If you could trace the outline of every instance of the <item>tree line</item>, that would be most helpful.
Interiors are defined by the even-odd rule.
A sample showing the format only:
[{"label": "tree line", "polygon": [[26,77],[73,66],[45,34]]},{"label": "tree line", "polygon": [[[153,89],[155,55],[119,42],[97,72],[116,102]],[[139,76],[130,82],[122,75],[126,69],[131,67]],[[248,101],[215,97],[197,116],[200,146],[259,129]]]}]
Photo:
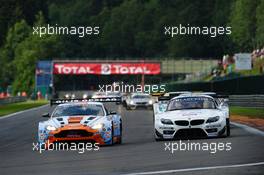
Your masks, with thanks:
[{"label": "tree line", "polygon": [[[6,88],[8,85],[12,85],[14,92],[23,91],[31,92],[34,88],[34,78],[36,62],[41,59],[64,58],[72,59],[101,58],[120,58],[124,59],[143,58],[152,58],[171,57],[176,59],[179,57],[220,58],[223,54],[241,52],[250,52],[255,48],[263,47],[264,43],[264,0],[199,0],[195,1],[191,0],[82,0],[70,0],[66,1],[60,0],[26,0],[22,1],[18,0],[11,0],[7,1],[1,0],[0,15],[0,87]],[[228,26],[232,27],[232,34],[219,36],[212,38],[208,36],[194,36],[194,35],[170,37],[164,35],[164,26],[178,26],[179,24],[197,26]],[[100,26],[100,34],[97,36],[88,36],[81,38],[69,35],[46,35],[40,38],[36,35],[32,35],[32,26],[45,26],[46,24],[64,26]]]}]

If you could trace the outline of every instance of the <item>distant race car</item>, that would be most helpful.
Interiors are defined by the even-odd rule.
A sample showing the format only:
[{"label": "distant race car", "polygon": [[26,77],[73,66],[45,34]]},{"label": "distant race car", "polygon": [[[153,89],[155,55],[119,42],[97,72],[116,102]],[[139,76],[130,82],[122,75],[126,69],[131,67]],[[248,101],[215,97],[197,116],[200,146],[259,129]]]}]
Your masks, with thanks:
[{"label": "distant race car", "polygon": [[107,98],[120,98],[121,100],[116,102],[116,104],[121,104],[122,100],[122,96],[121,92],[115,91],[117,92],[112,91],[114,92],[107,92],[106,95]]},{"label": "distant race car", "polygon": [[128,96],[127,97],[125,101],[125,105],[128,110],[132,109],[136,109],[138,107],[152,108],[152,106],[154,102],[154,101],[149,94],[139,93],[133,93]]},{"label": "distant race car", "polygon": [[214,93],[182,93],[177,96],[173,97],[161,97],[158,102],[153,105],[154,115],[154,125],[155,131],[154,135],[156,140],[161,140],[178,138],[185,137],[189,138],[198,137],[207,137],[230,136],[229,108],[226,102],[226,96],[221,96]]},{"label": "distant race car", "polygon": [[[116,143],[119,144],[122,142],[122,117],[114,112],[108,112],[102,102],[87,101],[73,100],[53,100],[50,104],[59,104],[54,110],[50,117],[49,113],[42,116],[50,118],[46,121],[39,122],[38,131],[38,141],[40,145],[57,142],[85,141],[96,143],[100,145],[111,145]],[[107,101],[107,98],[102,100]]]},{"label": "distant race car", "polygon": [[64,98],[67,99],[74,99],[75,98],[75,94],[70,94],[68,93],[64,95]]},{"label": "distant race car", "polygon": [[107,97],[106,92],[94,92],[91,98],[95,98],[93,99],[100,98],[106,98]]}]

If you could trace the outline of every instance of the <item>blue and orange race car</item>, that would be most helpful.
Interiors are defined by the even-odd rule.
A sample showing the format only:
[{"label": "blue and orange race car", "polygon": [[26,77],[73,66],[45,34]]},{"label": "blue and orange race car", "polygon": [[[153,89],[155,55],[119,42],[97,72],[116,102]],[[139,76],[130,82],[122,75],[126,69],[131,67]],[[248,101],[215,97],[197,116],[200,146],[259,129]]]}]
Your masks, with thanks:
[{"label": "blue and orange race car", "polygon": [[102,102],[85,100],[54,100],[50,102],[53,104],[59,104],[54,110],[52,114],[44,114],[43,117],[48,117],[50,118],[46,121],[39,122],[38,133],[38,141],[40,145],[45,145],[57,142],[67,142],[84,141],[89,142],[96,143],[100,145],[111,145],[116,143],[121,145],[122,139],[122,120],[120,115],[116,114],[116,112],[108,112],[103,103]]}]

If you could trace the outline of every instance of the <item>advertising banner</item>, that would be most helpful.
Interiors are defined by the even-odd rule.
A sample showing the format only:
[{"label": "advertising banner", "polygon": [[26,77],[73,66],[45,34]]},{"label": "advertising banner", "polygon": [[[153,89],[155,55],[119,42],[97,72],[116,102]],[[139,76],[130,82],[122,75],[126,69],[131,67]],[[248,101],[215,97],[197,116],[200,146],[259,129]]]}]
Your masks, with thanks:
[{"label": "advertising banner", "polygon": [[122,74],[142,74],[151,75],[160,74],[160,64],[158,63],[111,63],[107,64],[103,63],[54,63],[53,68],[53,73],[56,74],[68,74],[72,75],[91,74],[103,75]]}]

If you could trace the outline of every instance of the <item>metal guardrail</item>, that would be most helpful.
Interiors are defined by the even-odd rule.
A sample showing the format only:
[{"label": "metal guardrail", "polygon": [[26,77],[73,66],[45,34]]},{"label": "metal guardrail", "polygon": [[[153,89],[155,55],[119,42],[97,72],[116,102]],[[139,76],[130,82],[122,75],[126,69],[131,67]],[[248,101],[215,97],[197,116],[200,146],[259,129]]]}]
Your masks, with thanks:
[{"label": "metal guardrail", "polygon": [[229,98],[229,104],[232,106],[249,107],[253,107],[264,108],[264,95],[230,95]]},{"label": "metal guardrail", "polygon": [[19,96],[15,97],[9,97],[1,99],[0,100],[0,105],[8,104],[13,103],[19,102],[23,102],[27,100],[27,97],[24,97]]}]

